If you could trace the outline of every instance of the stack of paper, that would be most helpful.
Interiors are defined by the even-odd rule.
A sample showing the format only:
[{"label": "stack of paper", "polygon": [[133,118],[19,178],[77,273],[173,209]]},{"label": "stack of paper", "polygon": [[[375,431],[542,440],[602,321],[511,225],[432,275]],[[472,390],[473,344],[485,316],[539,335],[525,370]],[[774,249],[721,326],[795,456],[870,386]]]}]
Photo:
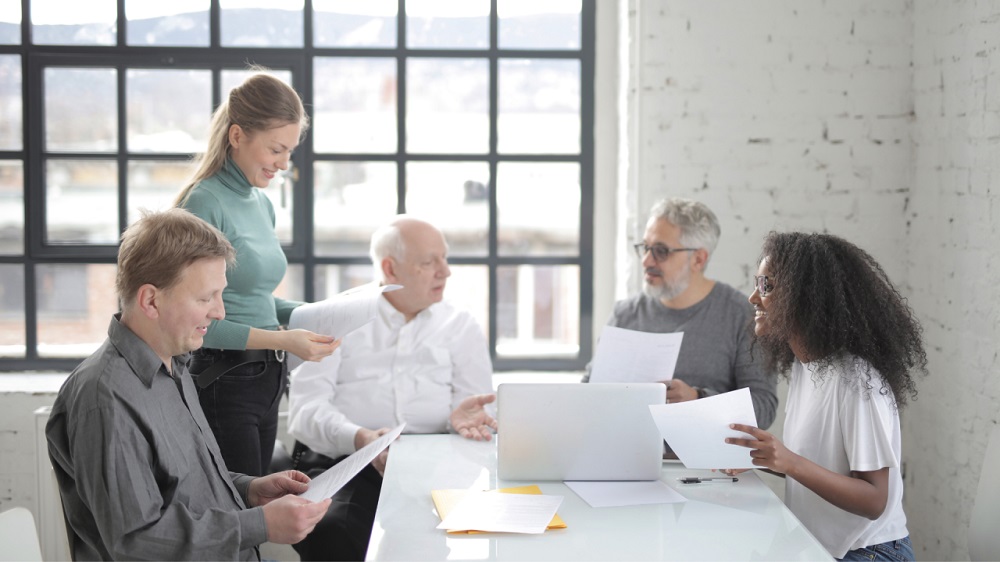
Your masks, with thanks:
[{"label": "stack of paper", "polygon": [[562,529],[567,527],[564,521],[555,513],[562,500],[562,496],[544,496],[537,485],[498,489],[496,492],[459,489],[432,490],[431,496],[442,522],[437,528],[444,529],[449,533],[516,532],[521,533],[541,533],[548,529]]}]

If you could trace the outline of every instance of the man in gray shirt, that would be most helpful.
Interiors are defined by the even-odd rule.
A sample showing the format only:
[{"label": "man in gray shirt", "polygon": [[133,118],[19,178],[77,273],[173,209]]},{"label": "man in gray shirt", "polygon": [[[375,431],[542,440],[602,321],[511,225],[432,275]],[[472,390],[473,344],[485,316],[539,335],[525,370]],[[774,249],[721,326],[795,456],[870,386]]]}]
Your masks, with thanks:
[{"label": "man in gray shirt", "polygon": [[226,285],[226,268],[235,255],[229,242],[213,227],[182,209],[144,216],[124,233],[119,251],[116,287],[123,311],[111,319],[108,338],[98,350],[77,367],[60,390],[46,428],[49,453],[56,474],[69,535],[71,555],[76,560],[151,559],[170,560],[195,559],[260,560],[258,545],[266,541],[291,544],[305,537],[326,512],[331,500],[314,503],[296,496],[307,489],[308,476],[292,470],[256,478],[228,471],[202,410],[186,364],[190,351],[199,348],[210,321],[225,317],[221,294]]},{"label": "man in gray shirt", "polygon": [[642,243],[636,245],[644,270],[644,291],[639,295],[616,303],[609,325],[638,331],[660,333],[684,332],[673,378],[668,384],[667,401],[674,402],[691,400],[745,387],[749,388],[759,427],[766,429],[773,422],[777,403],[775,374],[765,371],[761,361],[751,356],[753,308],[745,295],[725,284],[705,277],[704,273],[721,231],[715,214],[702,203],[680,198],[667,198],[652,207]]}]

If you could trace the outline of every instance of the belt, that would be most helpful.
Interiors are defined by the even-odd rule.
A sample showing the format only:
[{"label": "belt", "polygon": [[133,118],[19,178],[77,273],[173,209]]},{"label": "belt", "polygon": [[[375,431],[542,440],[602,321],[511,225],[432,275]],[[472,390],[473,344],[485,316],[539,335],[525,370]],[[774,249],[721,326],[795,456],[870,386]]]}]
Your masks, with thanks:
[{"label": "belt", "polygon": [[284,362],[287,353],[283,350],[274,350],[256,349],[254,350],[222,350],[222,357],[196,376],[196,384],[201,388],[205,388],[227,372],[231,370],[246,364],[271,361]]}]

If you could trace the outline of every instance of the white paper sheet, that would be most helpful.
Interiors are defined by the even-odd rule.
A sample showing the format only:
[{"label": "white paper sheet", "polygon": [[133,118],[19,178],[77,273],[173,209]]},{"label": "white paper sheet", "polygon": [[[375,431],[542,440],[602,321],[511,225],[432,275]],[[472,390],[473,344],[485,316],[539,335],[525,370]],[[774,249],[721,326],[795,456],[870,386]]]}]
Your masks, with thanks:
[{"label": "white paper sheet", "polygon": [[602,331],[591,367],[590,382],[601,383],[634,382],[658,382],[672,379],[684,332],[666,333],[648,333],[611,326],[605,326]]},{"label": "white paper sheet", "polygon": [[588,481],[568,481],[563,483],[572,490],[582,499],[593,507],[605,507],[686,502],[685,497],[660,480],[653,481],[606,481],[602,482]]},{"label": "white paper sheet", "polygon": [[[377,313],[378,300],[384,292],[400,289],[402,285],[389,285],[381,286],[376,283],[369,283],[343,292],[325,300],[301,305],[293,310],[288,325],[288,329],[305,329],[318,334],[330,336],[340,339],[349,333],[372,321]],[[290,372],[303,363],[302,359],[290,353],[288,359],[288,367]]]},{"label": "white paper sheet", "polygon": [[308,490],[299,496],[312,501],[320,501],[333,495],[338,491],[396,439],[401,433],[405,425],[404,423],[397,426],[387,433],[378,438],[310,481]]},{"label": "white paper sheet", "polygon": [[692,469],[756,468],[751,462],[750,449],[740,446],[725,443],[726,437],[747,437],[747,434],[730,429],[728,424],[737,423],[756,427],[756,420],[749,389],[742,388],[737,390],[696,400],[649,406],[655,422],[661,434],[684,465]]},{"label": "white paper sheet", "polygon": [[539,534],[546,530],[563,499],[563,496],[497,493],[478,491],[469,491],[464,497],[448,514],[436,528],[450,530],[476,530],[480,531]]}]

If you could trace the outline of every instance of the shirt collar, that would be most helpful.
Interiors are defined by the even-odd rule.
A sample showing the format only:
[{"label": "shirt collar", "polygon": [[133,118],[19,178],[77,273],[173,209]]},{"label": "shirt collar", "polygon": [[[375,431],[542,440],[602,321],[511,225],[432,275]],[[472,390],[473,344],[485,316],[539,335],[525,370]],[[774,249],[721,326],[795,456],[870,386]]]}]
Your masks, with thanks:
[{"label": "shirt collar", "polygon": [[[378,303],[378,314],[387,325],[395,329],[399,328],[406,324],[406,319],[404,314],[398,310],[385,298],[384,292]],[[435,303],[421,311],[414,316],[413,321],[428,319],[433,316],[435,307],[437,303]]]},{"label": "shirt collar", "polygon": [[[148,344],[137,335],[127,326],[120,321],[122,313],[118,313],[113,316],[108,329],[109,340],[128,364],[132,371],[147,387],[151,387],[155,375],[162,369],[164,374],[169,375],[159,357]],[[183,364],[184,356],[172,358],[172,372],[178,373]]]}]

